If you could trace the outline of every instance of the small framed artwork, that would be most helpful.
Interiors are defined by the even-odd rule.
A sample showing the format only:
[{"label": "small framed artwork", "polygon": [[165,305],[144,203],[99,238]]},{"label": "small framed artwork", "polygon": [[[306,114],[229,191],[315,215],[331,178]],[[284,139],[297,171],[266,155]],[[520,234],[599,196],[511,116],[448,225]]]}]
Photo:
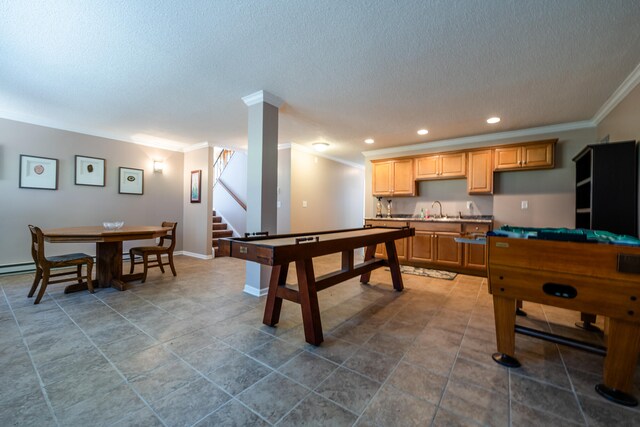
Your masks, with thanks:
[{"label": "small framed artwork", "polygon": [[201,203],[201,178],[202,170],[196,170],[191,172],[191,180],[190,203]]},{"label": "small framed artwork", "polygon": [[119,167],[119,194],[132,194],[141,195],[143,194],[143,190],[144,170],[140,169],[121,167]]},{"label": "small framed artwork", "polygon": [[53,190],[57,190],[58,170],[58,159],[49,158],[24,155],[20,155],[20,159],[19,188],[44,189]]},{"label": "small framed artwork", "polygon": [[75,185],[98,186],[105,186],[105,159],[84,156],[76,155],[75,158]]}]

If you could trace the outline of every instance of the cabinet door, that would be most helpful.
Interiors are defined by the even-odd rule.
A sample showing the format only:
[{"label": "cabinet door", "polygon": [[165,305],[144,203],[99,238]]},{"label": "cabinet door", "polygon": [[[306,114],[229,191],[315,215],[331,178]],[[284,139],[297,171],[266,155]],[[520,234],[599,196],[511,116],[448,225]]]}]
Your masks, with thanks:
[{"label": "cabinet door", "polygon": [[437,233],[435,237],[435,262],[447,266],[462,266],[462,244],[454,241],[455,237],[460,237],[460,233]]},{"label": "cabinet door", "polygon": [[415,179],[434,179],[438,177],[439,169],[439,155],[433,155],[429,156],[421,157],[416,159],[416,164]]},{"label": "cabinet door", "polygon": [[406,261],[408,257],[407,258],[408,246],[408,238],[403,238],[405,239],[400,239],[395,241],[396,250],[399,262],[400,261]]},{"label": "cabinet door", "polygon": [[474,244],[464,244],[464,262],[463,266],[470,269],[485,270],[486,268],[486,245]]},{"label": "cabinet door", "polygon": [[393,161],[387,161],[385,162],[372,163],[372,182],[373,190],[372,192],[374,196],[382,196],[391,195],[392,189],[393,165]]},{"label": "cabinet door", "polygon": [[412,196],[416,194],[415,188],[416,188],[413,171],[413,159],[409,159],[405,160],[398,160],[393,162],[393,175],[392,194],[395,196],[404,195],[408,195]]},{"label": "cabinet door", "polygon": [[550,143],[546,143],[542,144],[529,145],[522,147],[523,152],[522,159],[522,168],[539,168],[554,167],[554,159],[553,154],[554,144]]},{"label": "cabinet door", "polygon": [[433,249],[434,237],[433,233],[428,232],[416,231],[415,236],[412,237],[411,242],[410,260],[420,262],[434,262],[434,251]]},{"label": "cabinet door", "polygon": [[494,170],[520,169],[522,160],[522,154],[521,147],[505,147],[503,148],[496,148],[494,151],[494,155],[495,159],[494,164]]},{"label": "cabinet door", "polygon": [[440,156],[441,167],[439,177],[444,178],[465,177],[466,173],[466,153],[455,153],[453,154],[448,154]]},{"label": "cabinet door", "polygon": [[469,165],[469,172],[467,176],[468,192],[470,194],[492,194],[493,190],[493,180],[492,157],[491,150],[484,150],[482,151],[473,151],[468,153]]}]

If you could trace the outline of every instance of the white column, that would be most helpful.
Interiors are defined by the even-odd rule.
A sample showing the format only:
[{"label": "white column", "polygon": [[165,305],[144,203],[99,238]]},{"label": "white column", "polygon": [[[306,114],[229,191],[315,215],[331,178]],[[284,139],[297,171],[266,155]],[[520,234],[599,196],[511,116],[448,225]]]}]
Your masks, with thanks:
[{"label": "white column", "polygon": [[[246,229],[248,233],[267,231],[271,234],[275,234],[277,229],[277,187],[278,133],[278,110],[283,101],[268,92],[260,91],[242,98],[248,108],[248,142],[247,175],[247,220]],[[246,282],[244,291],[255,296],[267,295],[271,268],[254,262],[246,262]]]}]

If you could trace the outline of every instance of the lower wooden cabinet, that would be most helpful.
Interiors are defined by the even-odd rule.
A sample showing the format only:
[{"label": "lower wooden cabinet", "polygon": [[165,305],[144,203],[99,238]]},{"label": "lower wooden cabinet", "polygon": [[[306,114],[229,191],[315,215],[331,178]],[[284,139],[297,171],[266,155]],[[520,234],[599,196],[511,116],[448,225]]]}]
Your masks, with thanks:
[{"label": "lower wooden cabinet", "polygon": [[472,244],[464,244],[464,256],[463,267],[469,269],[482,270],[486,270],[486,245]]},{"label": "lower wooden cabinet", "polygon": [[416,262],[434,262],[434,233],[416,230],[415,236],[410,239],[409,261]]},{"label": "lower wooden cabinet", "polygon": [[462,267],[462,244],[455,241],[455,239],[460,237],[460,233],[437,233],[435,236],[435,241],[434,262],[435,262],[443,266]]},{"label": "lower wooden cabinet", "polygon": [[[378,226],[401,228],[407,226],[407,222],[396,221],[392,221],[382,219],[378,220],[366,220],[365,225]],[[395,242],[396,250],[399,261],[407,261],[408,246],[408,242],[409,238],[397,240]],[[384,244],[379,244],[376,246],[375,257],[380,258],[387,258],[387,252]]]}]

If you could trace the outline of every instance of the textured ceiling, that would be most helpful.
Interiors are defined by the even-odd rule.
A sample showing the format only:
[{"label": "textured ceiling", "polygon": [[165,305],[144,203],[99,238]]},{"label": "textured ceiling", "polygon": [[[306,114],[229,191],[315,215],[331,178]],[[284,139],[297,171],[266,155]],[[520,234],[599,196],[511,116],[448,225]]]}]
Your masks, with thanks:
[{"label": "textured ceiling", "polygon": [[[481,134],[589,120],[640,62],[640,0],[495,0],[311,1],[71,0],[62,1],[0,0],[0,116],[98,135],[145,142],[208,143],[225,146],[246,147],[247,108],[240,98],[262,89],[286,101],[280,113],[280,142],[307,145],[322,140],[332,144],[327,154],[355,162],[363,162],[361,151]],[[485,123],[486,117],[499,115],[504,120],[493,127]],[[431,131],[425,138],[415,134],[423,126]],[[377,140],[371,147],[362,142],[368,136]]]}]

